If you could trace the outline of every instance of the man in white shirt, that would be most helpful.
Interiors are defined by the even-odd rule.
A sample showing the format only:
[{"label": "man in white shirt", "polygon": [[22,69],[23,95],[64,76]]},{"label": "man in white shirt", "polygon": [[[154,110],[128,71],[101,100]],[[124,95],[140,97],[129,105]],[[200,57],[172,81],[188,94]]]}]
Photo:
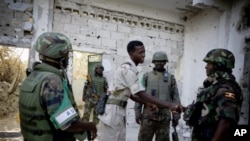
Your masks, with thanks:
[{"label": "man in white shirt", "polygon": [[143,43],[140,41],[135,40],[128,43],[127,47],[127,51],[129,55],[131,60],[122,64],[116,71],[113,78],[113,83],[111,86],[111,93],[107,101],[104,115],[99,115],[100,120],[99,124],[98,137],[99,135],[98,141],[125,141],[126,133],[126,126],[125,122],[126,110],[127,101],[130,97],[134,101],[139,102],[148,106],[152,108],[156,108],[156,106],[161,107],[165,107],[169,108],[173,112],[181,112],[182,109],[180,105],[173,104],[169,103],[156,99],[149,95],[145,93],[145,88],[141,85],[138,77],[139,73],[137,69],[137,65],[144,62],[145,54],[145,49]]}]

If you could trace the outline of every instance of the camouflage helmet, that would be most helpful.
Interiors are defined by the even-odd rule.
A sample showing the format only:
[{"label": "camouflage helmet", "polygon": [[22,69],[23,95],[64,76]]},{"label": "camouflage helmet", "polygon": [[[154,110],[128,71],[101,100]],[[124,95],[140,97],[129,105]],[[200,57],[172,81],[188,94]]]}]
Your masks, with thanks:
[{"label": "camouflage helmet", "polygon": [[153,57],[152,62],[157,61],[164,61],[168,62],[168,59],[166,53],[161,51],[157,51],[159,52],[155,52],[153,55]]},{"label": "camouflage helmet", "polygon": [[214,49],[210,51],[209,51],[203,60],[205,62],[210,62],[215,64],[220,67],[229,69],[233,69],[234,67],[235,62],[235,58],[233,54],[233,53],[228,50],[224,49]]},{"label": "camouflage helmet", "polygon": [[71,50],[72,52],[72,47],[69,39],[64,35],[60,33],[50,32],[46,32],[42,34],[41,34],[38,38],[35,44],[35,49],[39,54],[42,58],[47,57],[53,59],[60,59],[66,57]]}]

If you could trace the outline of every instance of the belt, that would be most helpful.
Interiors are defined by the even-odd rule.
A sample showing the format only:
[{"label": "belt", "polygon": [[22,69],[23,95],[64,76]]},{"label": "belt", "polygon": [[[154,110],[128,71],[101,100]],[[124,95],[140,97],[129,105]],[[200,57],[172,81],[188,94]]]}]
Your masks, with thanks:
[{"label": "belt", "polygon": [[108,99],[106,104],[112,104],[117,105],[121,107],[125,108],[127,104],[127,101],[123,101],[118,99],[114,99],[110,98],[112,99]]}]

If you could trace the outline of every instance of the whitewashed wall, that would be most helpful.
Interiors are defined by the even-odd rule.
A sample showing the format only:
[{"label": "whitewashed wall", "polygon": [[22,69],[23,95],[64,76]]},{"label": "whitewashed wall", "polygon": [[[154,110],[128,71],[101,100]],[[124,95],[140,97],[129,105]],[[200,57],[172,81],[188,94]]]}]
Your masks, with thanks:
[{"label": "whitewashed wall", "polygon": [[215,48],[225,48],[233,52],[235,56],[236,60],[235,67],[233,70],[233,74],[235,75],[238,82],[242,81],[243,74],[244,56],[244,41],[245,35],[239,34],[236,30],[236,26],[240,19],[240,12],[243,2],[238,2],[240,3],[235,3],[233,9],[226,9],[222,11],[219,11],[215,9],[207,9],[202,12],[191,19],[187,21],[187,23],[185,26],[185,33],[184,54],[181,66],[182,76],[181,84],[182,86],[182,102],[185,106],[190,103],[195,99],[195,95],[198,87],[202,85],[203,81],[206,76],[205,71],[205,64],[202,60],[208,51]]}]

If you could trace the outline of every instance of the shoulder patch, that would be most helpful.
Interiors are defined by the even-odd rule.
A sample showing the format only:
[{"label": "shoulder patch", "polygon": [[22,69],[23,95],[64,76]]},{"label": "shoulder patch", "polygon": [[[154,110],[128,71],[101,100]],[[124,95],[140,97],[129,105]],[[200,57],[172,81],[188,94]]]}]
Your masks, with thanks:
[{"label": "shoulder patch", "polygon": [[224,95],[226,98],[235,99],[235,94],[230,92],[225,92]]},{"label": "shoulder patch", "polygon": [[127,69],[129,69],[131,67],[131,63],[127,62],[126,62],[122,64],[121,67]]},{"label": "shoulder patch", "polygon": [[129,62],[124,62],[122,65],[126,64],[131,66],[132,64]]}]

